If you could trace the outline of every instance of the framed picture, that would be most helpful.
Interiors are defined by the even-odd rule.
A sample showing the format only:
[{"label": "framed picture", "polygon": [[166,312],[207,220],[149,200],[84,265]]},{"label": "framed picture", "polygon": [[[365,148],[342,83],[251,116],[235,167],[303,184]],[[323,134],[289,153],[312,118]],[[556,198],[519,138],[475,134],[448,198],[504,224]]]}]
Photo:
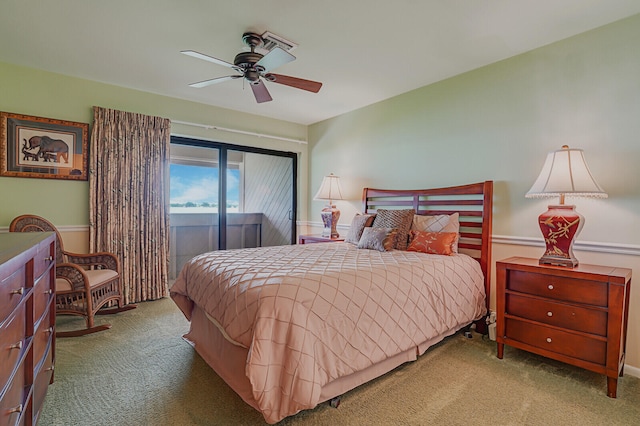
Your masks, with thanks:
[{"label": "framed picture", "polygon": [[0,176],[24,177],[29,178],[47,178],[73,180],[88,180],[88,124],[2,112],[0,112]]}]

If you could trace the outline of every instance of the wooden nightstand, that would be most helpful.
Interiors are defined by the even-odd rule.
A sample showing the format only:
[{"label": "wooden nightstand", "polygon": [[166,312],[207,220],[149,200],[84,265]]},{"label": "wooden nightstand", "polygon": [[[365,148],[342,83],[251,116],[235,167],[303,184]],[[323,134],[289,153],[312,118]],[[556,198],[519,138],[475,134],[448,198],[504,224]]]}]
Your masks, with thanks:
[{"label": "wooden nightstand", "polygon": [[514,257],[496,262],[497,278],[497,330],[496,334],[498,358],[503,358],[505,344],[602,374],[607,375],[607,393],[609,397],[616,398],[618,377],[623,375],[625,356],[631,274],[631,269],[592,265],[580,265],[574,268],[540,265],[537,259]]},{"label": "wooden nightstand", "polygon": [[325,242],[342,242],[346,239],[342,237],[334,238],[326,237],[319,235],[300,235],[298,240],[299,244],[305,244]]}]

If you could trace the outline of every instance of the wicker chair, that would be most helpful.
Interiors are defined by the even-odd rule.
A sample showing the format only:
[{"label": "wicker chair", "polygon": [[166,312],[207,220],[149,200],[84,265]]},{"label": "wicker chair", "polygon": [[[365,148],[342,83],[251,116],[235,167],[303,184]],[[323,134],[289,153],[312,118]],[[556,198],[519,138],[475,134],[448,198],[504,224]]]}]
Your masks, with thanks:
[{"label": "wicker chair", "polygon": [[[53,224],[41,217],[33,215],[21,215],[12,221],[9,228],[10,232],[36,232],[51,231],[56,233],[56,315],[65,314],[85,316],[87,327],[83,329],[56,333],[56,337],[68,337],[79,336],[112,328],[110,324],[94,325],[94,314],[112,314],[136,308],[135,304],[124,305],[124,299],[120,288],[119,271],[119,261],[116,256],[111,253],[105,252],[90,254],[81,254],[71,253],[64,250],[62,240],[59,233]],[[110,302],[114,302],[118,305],[112,308],[100,309]]]}]

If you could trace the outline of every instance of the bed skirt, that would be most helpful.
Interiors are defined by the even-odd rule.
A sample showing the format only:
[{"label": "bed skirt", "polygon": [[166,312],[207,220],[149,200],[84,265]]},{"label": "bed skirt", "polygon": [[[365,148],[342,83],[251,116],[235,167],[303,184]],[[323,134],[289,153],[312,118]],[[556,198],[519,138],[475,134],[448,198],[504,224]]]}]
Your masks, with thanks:
[{"label": "bed skirt", "polygon": [[[190,331],[182,337],[190,343],[209,366],[247,403],[259,411],[257,404],[254,398],[250,382],[245,373],[245,364],[249,351],[243,347],[235,345],[226,339],[215,324],[208,319],[207,315],[201,308],[194,304],[191,319]],[[406,362],[414,361],[430,347],[456,332],[458,330],[450,330],[411,349],[398,354],[363,370],[340,378],[324,385],[321,390],[319,403],[324,402],[341,395],[358,386],[381,376]]]}]

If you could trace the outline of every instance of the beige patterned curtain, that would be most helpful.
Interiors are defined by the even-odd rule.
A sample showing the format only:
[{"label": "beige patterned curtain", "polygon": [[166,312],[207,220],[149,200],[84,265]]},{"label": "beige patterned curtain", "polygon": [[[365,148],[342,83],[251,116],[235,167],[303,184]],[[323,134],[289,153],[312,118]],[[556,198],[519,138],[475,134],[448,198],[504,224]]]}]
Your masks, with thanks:
[{"label": "beige patterned curtain", "polygon": [[160,298],[168,296],[169,226],[169,200],[168,193],[169,169],[170,120],[162,118],[102,108],[94,106],[94,122],[91,136],[89,181],[90,185],[90,247],[92,251],[108,251],[117,254],[120,260],[122,288],[126,304]]}]

